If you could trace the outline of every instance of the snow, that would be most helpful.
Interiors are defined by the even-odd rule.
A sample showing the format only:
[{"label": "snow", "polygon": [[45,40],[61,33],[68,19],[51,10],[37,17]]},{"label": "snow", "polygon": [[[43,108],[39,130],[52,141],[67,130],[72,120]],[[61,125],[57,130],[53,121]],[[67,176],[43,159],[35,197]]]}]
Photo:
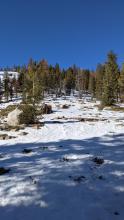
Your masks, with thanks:
[{"label": "snow", "polygon": [[17,79],[19,75],[19,73],[14,71],[0,71],[0,79],[3,80],[4,79],[4,75],[6,72],[11,79],[13,78],[16,78]]},{"label": "snow", "polygon": [[[54,112],[48,115],[44,115],[41,120],[46,124],[38,130],[34,128],[28,127],[24,131],[28,133],[25,137],[20,135],[21,131],[15,132],[10,131],[8,134],[16,137],[16,139],[4,140],[0,140],[0,153],[3,157],[0,158],[0,167],[10,168],[11,172],[7,174],[0,176],[0,218],[3,220],[42,220],[66,220],[70,219],[87,220],[123,220],[124,218],[124,141],[124,119],[123,112],[117,112],[106,110],[100,111],[97,107],[98,103],[79,100],[73,97],[67,97],[66,99],[62,98],[54,99],[50,98],[44,101],[52,105]],[[104,158],[104,164],[98,165],[92,161],[96,157]],[[79,121],[79,118],[91,118],[98,119],[98,121]],[[26,154],[21,153],[25,149],[32,149],[32,153]],[[68,109],[63,109],[60,107],[64,104],[70,105]],[[1,130],[0,133],[6,133]],[[6,107],[2,105],[2,108]]]}]

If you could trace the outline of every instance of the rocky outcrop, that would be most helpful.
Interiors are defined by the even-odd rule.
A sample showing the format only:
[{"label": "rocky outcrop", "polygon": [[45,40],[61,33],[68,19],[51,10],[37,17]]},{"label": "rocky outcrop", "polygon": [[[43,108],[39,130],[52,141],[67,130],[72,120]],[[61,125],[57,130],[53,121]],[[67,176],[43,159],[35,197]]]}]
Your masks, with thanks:
[{"label": "rocky outcrop", "polygon": [[15,110],[9,113],[7,119],[7,124],[10,126],[18,126],[20,123],[19,117],[22,112],[21,110],[17,109],[15,109]]}]

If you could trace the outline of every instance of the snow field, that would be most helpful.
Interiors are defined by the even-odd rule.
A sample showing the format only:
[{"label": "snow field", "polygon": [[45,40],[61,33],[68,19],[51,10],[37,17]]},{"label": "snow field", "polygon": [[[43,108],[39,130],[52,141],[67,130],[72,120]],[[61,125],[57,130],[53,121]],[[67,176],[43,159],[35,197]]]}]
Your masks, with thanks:
[{"label": "snow field", "polygon": [[[37,130],[28,126],[25,130],[28,134],[25,136],[20,136],[20,131],[16,132],[8,132],[9,135],[17,136],[13,139],[0,141],[0,166],[12,169],[10,173],[0,176],[0,219],[4,220],[8,219],[13,220],[48,220],[52,219],[57,220],[107,220],[124,219],[124,141],[124,119],[123,112],[116,112],[108,110],[99,111],[97,107],[98,103],[90,102],[86,100],[82,101],[73,97],[69,97],[64,100],[60,98],[55,100],[46,99],[46,103],[52,104],[54,112],[49,115],[44,115],[41,119],[45,124],[42,128]],[[99,165],[92,161],[96,157],[104,159],[104,163]],[[98,119],[98,121],[88,121],[82,122],[78,120],[80,118],[91,118]],[[31,153],[27,154],[21,153],[25,149],[32,149]],[[68,109],[63,109],[60,107],[64,104],[70,105]],[[0,133],[6,133],[2,131]]]}]

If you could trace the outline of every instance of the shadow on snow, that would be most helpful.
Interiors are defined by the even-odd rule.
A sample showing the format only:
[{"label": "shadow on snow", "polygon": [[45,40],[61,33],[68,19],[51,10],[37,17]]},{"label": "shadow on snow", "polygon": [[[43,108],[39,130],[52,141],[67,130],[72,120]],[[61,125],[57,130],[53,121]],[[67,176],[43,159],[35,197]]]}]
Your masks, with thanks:
[{"label": "shadow on snow", "polygon": [[[2,220],[7,218],[12,220],[16,219],[16,214],[18,215],[18,219],[22,219],[25,215],[27,219],[41,219],[80,219],[92,219],[97,220],[96,216],[103,220],[110,219],[116,219],[116,217],[112,214],[117,211],[120,212],[118,219],[123,219],[124,213],[123,206],[124,208],[124,134],[120,134],[116,135],[109,135],[81,140],[61,140],[57,142],[39,143],[33,143],[17,144],[8,146],[4,145],[0,147],[3,158],[0,159],[0,166],[12,168],[9,174],[0,177],[0,197],[1,199],[0,204],[1,218]],[[98,167],[92,160],[95,156],[104,158],[104,163]],[[75,182],[73,178],[82,176],[86,177],[80,182]],[[23,154],[22,149],[32,149],[32,153],[28,154]],[[64,157],[68,158],[68,162],[63,160]],[[99,175],[104,178],[99,179]]]}]

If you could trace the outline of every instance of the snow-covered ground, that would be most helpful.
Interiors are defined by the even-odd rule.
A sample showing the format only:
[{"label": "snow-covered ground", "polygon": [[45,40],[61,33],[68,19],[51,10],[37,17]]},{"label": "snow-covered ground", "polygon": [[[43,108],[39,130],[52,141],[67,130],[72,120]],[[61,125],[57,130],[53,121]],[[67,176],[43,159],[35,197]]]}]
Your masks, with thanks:
[{"label": "snow-covered ground", "polygon": [[[0,220],[69,220],[67,219],[75,220],[124,220],[124,113],[107,110],[99,111],[94,102],[82,101],[72,97],[64,99],[47,99],[46,103],[52,104],[54,112],[49,115],[44,115],[41,121],[45,122],[45,125],[39,129],[28,127],[24,131],[28,133],[26,136],[20,136],[21,131],[15,132],[7,132],[17,138],[13,139],[0,141],[0,167],[11,168],[10,173],[0,176]],[[102,164],[98,165],[92,160],[96,157],[105,160]],[[21,152],[25,149],[31,149],[32,153],[26,154]],[[70,105],[68,109],[61,109],[62,104]],[[79,121],[80,118],[85,118],[87,121]],[[6,132],[0,131],[1,134]],[[93,118],[97,120],[92,121]]]},{"label": "snow-covered ground", "polygon": [[19,73],[18,72],[10,71],[0,71],[0,79],[2,82],[6,74],[10,79],[16,78],[17,80],[19,76]]}]

